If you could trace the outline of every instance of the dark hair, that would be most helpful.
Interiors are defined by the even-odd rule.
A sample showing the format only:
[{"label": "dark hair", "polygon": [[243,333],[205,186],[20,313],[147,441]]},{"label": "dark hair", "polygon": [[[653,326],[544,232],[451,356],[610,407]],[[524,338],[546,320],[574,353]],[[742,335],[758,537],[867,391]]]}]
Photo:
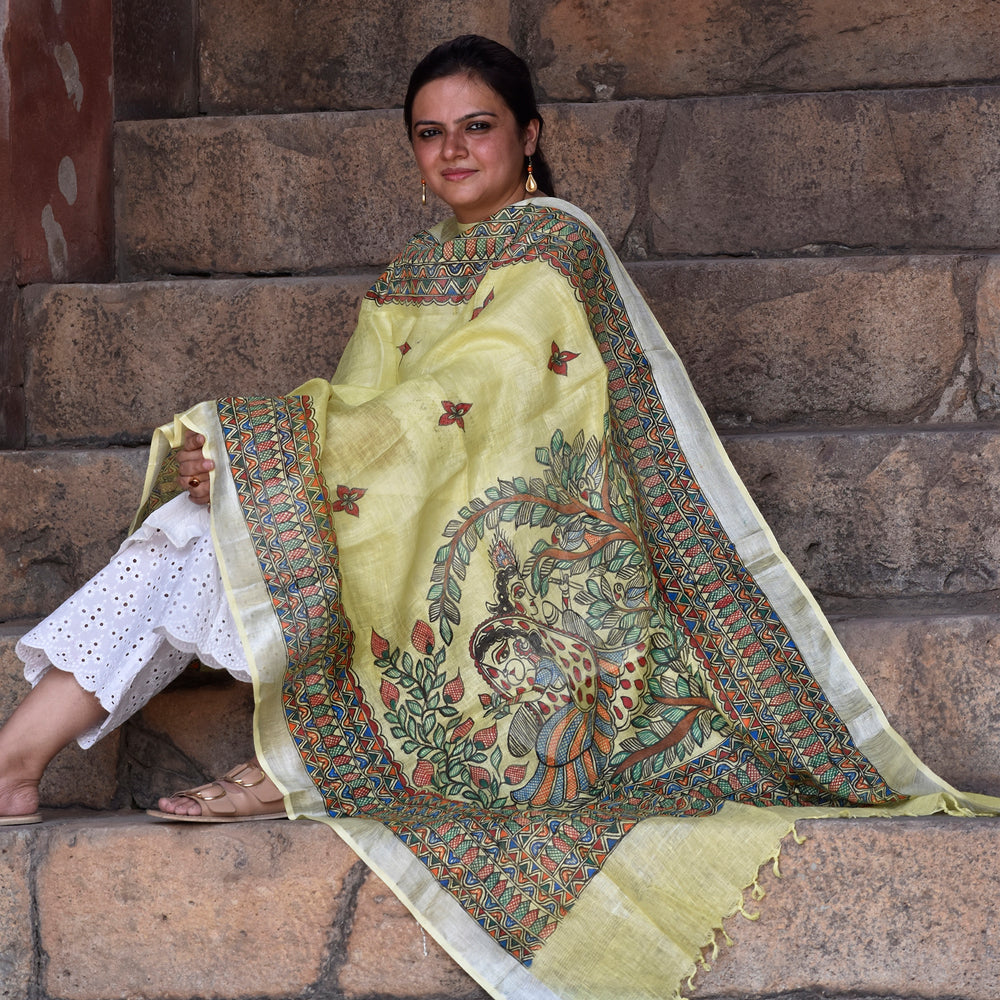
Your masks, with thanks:
[{"label": "dark hair", "polygon": [[420,61],[411,75],[404,103],[404,119],[408,137],[412,143],[412,109],[415,96],[421,88],[432,81],[463,73],[478,77],[501,97],[510,109],[520,127],[525,128],[533,118],[539,121],[538,143],[532,158],[533,175],[542,193],[555,195],[551,172],[540,147],[543,119],[538,109],[528,67],[520,57],[501,44],[481,36],[468,34],[438,45]]}]

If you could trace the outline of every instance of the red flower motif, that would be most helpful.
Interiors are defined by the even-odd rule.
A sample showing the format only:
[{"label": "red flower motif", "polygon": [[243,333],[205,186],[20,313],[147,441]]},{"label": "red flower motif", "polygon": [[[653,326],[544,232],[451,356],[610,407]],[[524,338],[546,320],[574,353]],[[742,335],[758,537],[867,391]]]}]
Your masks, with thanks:
[{"label": "red flower motif", "polygon": [[402,353],[400,354],[404,356],[411,350],[411,346],[406,342],[402,343],[404,344],[398,345],[398,350]]},{"label": "red flower motif", "polygon": [[384,658],[389,649],[388,641],[373,630],[372,629],[370,642],[371,650],[373,655],[377,660]]},{"label": "red flower motif", "polygon": [[445,426],[452,424],[457,424],[460,428],[464,430],[464,415],[468,413],[473,404],[471,403],[457,403],[447,400],[442,400],[442,405],[445,411],[439,419],[439,425]]},{"label": "red flower motif", "polygon": [[443,696],[446,703],[450,705],[459,702],[464,694],[464,684],[460,675],[456,675],[454,678],[446,683],[443,689]]},{"label": "red flower motif", "polygon": [[474,719],[467,719],[454,729],[451,739],[454,742],[466,736],[471,729],[474,723]]},{"label": "red flower motif", "polygon": [[504,773],[504,778],[506,782],[513,785],[517,785],[524,779],[526,772],[526,767],[523,765],[509,765]]},{"label": "red flower motif", "polygon": [[495,744],[497,737],[497,728],[495,723],[489,727],[478,731],[473,736],[473,741],[477,749],[487,749]]},{"label": "red flower motif", "polygon": [[414,648],[419,651],[425,653],[429,653],[433,650],[434,638],[433,632],[429,625],[422,620],[418,620],[414,626],[411,635],[411,641]]},{"label": "red flower motif", "polygon": [[471,765],[469,768],[469,775],[472,782],[476,787],[482,787],[487,786],[490,782],[490,776],[489,772],[479,766]]},{"label": "red flower motif", "polygon": [[337,485],[337,499],[330,504],[333,511],[341,511],[355,517],[359,516],[359,508],[357,502],[366,494],[366,489]]},{"label": "red flower motif", "polygon": [[490,708],[492,704],[492,699],[491,695],[484,693],[480,693],[479,698],[481,705],[485,708]]},{"label": "red flower motif", "polygon": [[383,703],[389,710],[394,710],[399,698],[399,691],[396,685],[386,679],[383,679],[380,688],[380,696]]},{"label": "red flower motif", "polygon": [[434,770],[432,763],[430,761],[422,760],[415,767],[413,773],[413,783],[418,787],[424,787],[428,785],[433,778]]},{"label": "red flower motif", "polygon": [[551,354],[548,364],[548,368],[555,373],[561,375],[567,375],[567,363],[580,355],[569,351],[562,351],[554,340],[551,345]]}]

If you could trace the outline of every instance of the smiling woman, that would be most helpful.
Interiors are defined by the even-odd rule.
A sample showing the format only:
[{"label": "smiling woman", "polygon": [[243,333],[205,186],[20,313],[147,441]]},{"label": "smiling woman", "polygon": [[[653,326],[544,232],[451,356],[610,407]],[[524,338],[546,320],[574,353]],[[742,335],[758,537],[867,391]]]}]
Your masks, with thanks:
[{"label": "smiling woman", "polygon": [[505,998],[671,998],[797,819],[809,816],[995,811],[998,803],[957,793],[921,763],[891,728],[740,483],[673,349],[598,227],[580,209],[551,197],[529,198],[531,176],[551,195],[551,178],[539,149],[542,123],[524,63],[497,43],[467,35],[436,49],[417,66],[406,101],[406,124],[423,178],[455,216],[413,237],[372,286],[334,379],[313,379],[283,398],[227,398],[197,405],[157,431],[135,530],[108,568],[17,645],[35,688],[0,733],[0,822],[36,822],[40,773],[66,739],[92,744],[178,674],[191,655],[254,683],[259,757],[214,782],[163,799],[154,816],[197,823],[306,815],[336,828],[484,988]]},{"label": "smiling woman", "polygon": [[484,219],[524,196],[527,177],[526,158],[535,152],[540,126],[537,117],[521,127],[502,97],[473,75],[457,75],[431,81],[419,90],[413,102],[410,136],[416,161],[430,189],[452,209],[458,222],[467,223]]}]

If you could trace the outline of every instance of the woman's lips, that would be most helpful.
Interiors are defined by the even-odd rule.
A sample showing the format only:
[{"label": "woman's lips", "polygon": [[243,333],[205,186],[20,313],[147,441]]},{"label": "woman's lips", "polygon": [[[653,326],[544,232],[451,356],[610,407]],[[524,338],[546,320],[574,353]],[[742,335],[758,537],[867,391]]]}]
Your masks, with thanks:
[{"label": "woman's lips", "polygon": [[448,181],[459,181],[473,175],[475,171],[471,169],[466,169],[464,170],[458,170],[442,171],[442,177]]}]

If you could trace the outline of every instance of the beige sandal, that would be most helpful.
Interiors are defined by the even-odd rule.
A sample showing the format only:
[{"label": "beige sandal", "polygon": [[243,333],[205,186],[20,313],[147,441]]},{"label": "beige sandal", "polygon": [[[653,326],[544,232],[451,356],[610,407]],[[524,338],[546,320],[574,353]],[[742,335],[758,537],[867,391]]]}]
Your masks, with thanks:
[{"label": "beige sandal", "polygon": [[0,826],[12,826],[38,824],[42,821],[41,813],[37,813],[29,814],[0,816]]},{"label": "beige sandal", "polygon": [[211,823],[226,823],[287,818],[282,794],[254,759],[235,768],[219,779],[198,787],[177,792],[172,797],[188,797],[199,802],[202,811],[200,815],[183,815],[155,809],[146,809],[147,815],[173,821]]}]

